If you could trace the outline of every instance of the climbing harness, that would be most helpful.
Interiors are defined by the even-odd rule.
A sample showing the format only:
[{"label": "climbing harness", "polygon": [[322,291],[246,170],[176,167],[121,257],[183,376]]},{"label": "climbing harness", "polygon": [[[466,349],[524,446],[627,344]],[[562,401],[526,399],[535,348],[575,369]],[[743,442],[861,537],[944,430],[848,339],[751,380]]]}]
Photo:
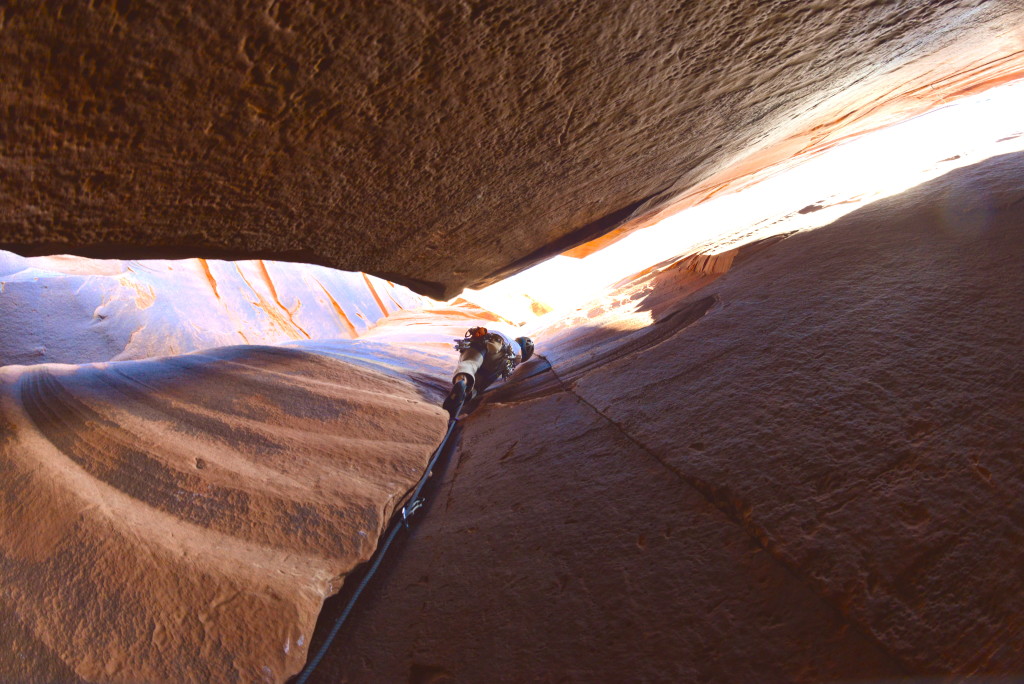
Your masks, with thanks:
[{"label": "climbing harness", "polygon": [[469,328],[463,339],[454,339],[454,347],[460,354],[464,351],[473,348],[486,356],[486,350],[485,346],[488,341],[498,341],[501,345],[501,364],[496,373],[504,380],[508,379],[517,366],[516,354],[509,340],[499,333],[495,332],[490,332],[484,327]]},{"label": "climbing harness", "polygon": [[326,653],[340,629],[352,610],[354,605],[378,569],[384,557],[394,540],[402,529],[410,530],[409,523],[413,515],[421,509],[426,500],[421,494],[458,423],[458,416],[464,403],[463,399],[452,414],[446,434],[433,454],[423,475],[418,482],[407,502],[389,522],[389,531],[384,541],[375,552],[372,564],[350,598],[314,657],[310,659],[296,680],[296,684],[305,684]]}]

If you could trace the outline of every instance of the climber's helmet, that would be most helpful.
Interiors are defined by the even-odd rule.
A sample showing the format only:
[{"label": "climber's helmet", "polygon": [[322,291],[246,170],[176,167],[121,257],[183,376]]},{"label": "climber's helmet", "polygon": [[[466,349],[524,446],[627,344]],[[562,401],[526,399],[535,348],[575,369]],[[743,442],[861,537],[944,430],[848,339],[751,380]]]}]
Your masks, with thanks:
[{"label": "climber's helmet", "polygon": [[520,337],[515,340],[520,347],[522,352],[522,361],[525,362],[534,354],[534,345],[532,340],[528,337]]}]

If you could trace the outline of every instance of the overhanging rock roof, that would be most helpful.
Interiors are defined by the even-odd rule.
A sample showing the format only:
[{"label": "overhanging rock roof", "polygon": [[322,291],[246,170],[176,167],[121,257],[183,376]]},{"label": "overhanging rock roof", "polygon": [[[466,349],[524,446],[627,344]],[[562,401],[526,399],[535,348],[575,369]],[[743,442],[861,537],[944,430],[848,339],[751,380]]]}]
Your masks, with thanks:
[{"label": "overhanging rock roof", "polygon": [[[4,192],[0,196],[0,248],[26,254],[63,253],[119,257],[272,257],[373,272],[439,298],[485,283],[670,204],[689,188],[754,151],[820,123],[829,102],[890,73],[964,41],[980,44],[1020,25],[1020,8],[1009,2],[800,3],[754,0],[720,3],[642,2],[537,3],[516,1],[431,3],[415,0],[403,4],[238,2],[181,4],[125,2],[90,5],[7,7],[0,15],[0,46]],[[936,86],[959,68],[954,60],[933,72]],[[847,120],[825,118],[835,128]]]}]

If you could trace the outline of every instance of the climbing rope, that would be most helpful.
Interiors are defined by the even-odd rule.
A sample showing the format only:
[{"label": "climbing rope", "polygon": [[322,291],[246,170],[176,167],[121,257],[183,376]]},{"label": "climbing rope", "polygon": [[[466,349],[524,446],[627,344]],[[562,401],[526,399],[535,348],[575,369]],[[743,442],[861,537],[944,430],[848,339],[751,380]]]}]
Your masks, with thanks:
[{"label": "climbing rope", "polygon": [[346,604],[344,609],[335,622],[323,643],[313,658],[309,660],[294,684],[305,684],[323,658],[358,599],[378,569],[389,547],[402,529],[408,530],[411,517],[421,508],[425,500],[420,495],[456,426],[458,422],[458,416],[464,403],[464,398],[452,414],[446,434],[432,456],[423,475],[418,482],[408,501],[392,519],[389,524],[390,529],[384,541],[375,552],[373,561],[367,572]]}]

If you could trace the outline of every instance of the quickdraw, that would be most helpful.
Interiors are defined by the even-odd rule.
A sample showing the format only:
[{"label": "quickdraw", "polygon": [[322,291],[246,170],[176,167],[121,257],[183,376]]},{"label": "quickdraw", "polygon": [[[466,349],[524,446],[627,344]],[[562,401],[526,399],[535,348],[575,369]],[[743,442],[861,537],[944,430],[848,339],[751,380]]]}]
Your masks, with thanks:
[{"label": "quickdraw", "polygon": [[517,366],[516,356],[510,345],[503,340],[503,346],[502,351],[504,356],[503,361],[503,366],[500,373],[503,380],[507,380]]}]

